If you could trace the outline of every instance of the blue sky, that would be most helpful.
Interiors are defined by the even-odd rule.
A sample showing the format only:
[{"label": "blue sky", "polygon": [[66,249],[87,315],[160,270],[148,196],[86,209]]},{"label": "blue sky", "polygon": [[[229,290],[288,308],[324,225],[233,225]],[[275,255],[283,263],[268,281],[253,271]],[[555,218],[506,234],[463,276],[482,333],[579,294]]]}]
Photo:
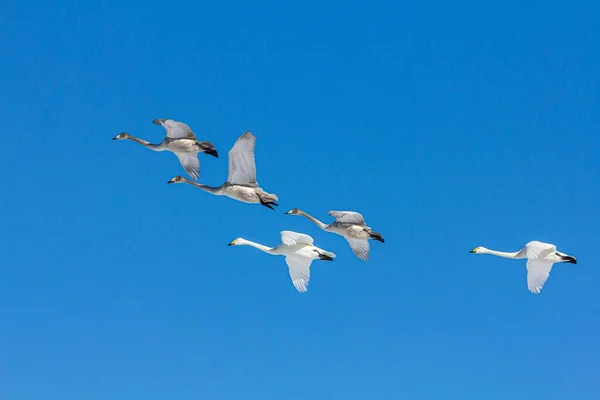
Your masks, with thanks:
[{"label": "blue sky", "polygon": [[[598,7],[574,2],[510,2],[482,7],[479,3],[311,2],[279,4],[102,1],[49,3],[4,1],[0,29],[0,107],[3,111],[2,193],[0,200],[0,397],[7,400],[231,399],[442,399],[596,399],[600,392],[600,302],[597,295],[600,212],[600,89]],[[152,152],[133,143],[110,141],[122,130],[157,143],[164,131],[150,122],[156,117],[187,121],[201,140],[211,140],[222,155],[219,159],[201,156],[201,182],[219,186],[227,177],[227,151],[247,128],[257,136],[258,183],[281,198],[278,211],[212,196],[191,187],[165,183],[183,171],[173,154]],[[308,294],[299,294],[291,283],[283,260],[246,247],[226,247],[237,236],[274,246],[285,228],[313,235],[316,244],[339,255],[333,263],[314,262]],[[532,239],[550,242],[579,259],[578,265],[556,264],[540,296],[527,292],[525,262],[467,254],[476,245],[514,252]],[[342,238],[321,231],[302,218],[282,214],[296,206],[326,221],[328,209],[358,210],[387,243],[372,242],[372,258],[367,264],[354,257]]]}]

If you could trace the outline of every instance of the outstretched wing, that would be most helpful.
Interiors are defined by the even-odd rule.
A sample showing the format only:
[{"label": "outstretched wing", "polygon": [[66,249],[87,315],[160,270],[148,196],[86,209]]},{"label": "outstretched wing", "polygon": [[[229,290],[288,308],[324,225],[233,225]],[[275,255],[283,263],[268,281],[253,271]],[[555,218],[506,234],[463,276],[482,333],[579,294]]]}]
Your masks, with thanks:
[{"label": "outstretched wing", "polygon": [[282,243],[288,246],[292,246],[296,244],[302,244],[313,245],[313,239],[311,236],[304,234],[291,231],[282,231],[280,232]]},{"label": "outstretched wing", "polygon": [[368,241],[369,240],[365,240],[353,238],[346,238],[352,250],[357,257],[364,261],[368,261],[370,253],[370,245]]},{"label": "outstretched wing", "polygon": [[256,180],[256,170],[254,153],[256,142],[256,137],[249,131],[238,138],[238,139],[228,154],[229,158],[229,169],[228,182],[232,184],[258,186]]},{"label": "outstretched wing", "polygon": [[196,153],[174,153],[178,158],[181,164],[187,173],[190,177],[196,180],[199,178],[199,161],[198,157]]},{"label": "outstretched wing", "polygon": [[553,263],[549,261],[541,259],[529,259],[527,262],[527,280],[528,288],[532,293],[539,294],[548,278],[553,265]]},{"label": "outstretched wing", "polygon": [[182,122],[175,121],[171,119],[167,119],[163,120],[160,120],[160,125],[164,127],[166,131],[166,136],[173,139],[182,139],[184,138],[189,139],[196,140],[196,136],[188,125]]},{"label": "outstretched wing", "polygon": [[293,255],[288,255],[285,259],[289,269],[289,273],[293,283],[295,287],[298,291],[302,293],[306,292],[309,283],[310,277],[310,267],[313,260]]},{"label": "outstretched wing", "polygon": [[526,258],[530,259],[534,259],[543,258],[552,253],[556,251],[556,246],[552,244],[536,241],[531,241],[525,245],[524,249]]},{"label": "outstretched wing", "polygon": [[337,222],[365,225],[364,218],[360,213],[349,211],[342,211],[330,210],[329,215],[335,218]]}]

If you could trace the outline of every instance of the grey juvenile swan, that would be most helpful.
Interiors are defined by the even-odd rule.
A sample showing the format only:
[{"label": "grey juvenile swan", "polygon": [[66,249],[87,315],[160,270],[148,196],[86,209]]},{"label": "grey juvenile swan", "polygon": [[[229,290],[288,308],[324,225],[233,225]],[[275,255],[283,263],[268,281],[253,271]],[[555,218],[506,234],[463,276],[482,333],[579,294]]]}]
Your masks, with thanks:
[{"label": "grey juvenile swan", "polygon": [[166,131],[166,136],[162,142],[158,144],[153,144],[144,140],[133,136],[125,132],[119,134],[112,140],[131,140],[140,144],[154,151],[171,151],[177,156],[181,164],[189,176],[194,179],[198,179],[199,175],[199,160],[197,154],[201,152],[211,155],[218,158],[218,153],[213,145],[209,141],[201,142],[197,141],[196,136],[187,124],[169,119],[154,119],[153,123],[163,127]]},{"label": "grey juvenile swan", "polygon": [[336,221],[328,225],[313,217],[300,209],[294,208],[284,214],[299,215],[306,217],[323,230],[343,236],[348,242],[355,255],[365,262],[369,259],[370,251],[369,239],[377,240],[383,243],[385,242],[381,234],[376,232],[372,231],[370,227],[366,226],[363,216],[359,213],[350,211],[329,211],[329,215],[335,218]]},{"label": "grey juvenile swan", "polygon": [[177,176],[171,179],[168,183],[188,183],[214,195],[224,195],[235,200],[247,203],[259,203],[266,207],[274,210],[273,206],[277,206],[278,197],[274,194],[268,193],[258,186],[256,179],[256,170],[254,153],[256,142],[256,138],[249,130],[239,137],[229,152],[229,173],[227,181],[218,187],[213,187],[187,180],[181,176]]}]

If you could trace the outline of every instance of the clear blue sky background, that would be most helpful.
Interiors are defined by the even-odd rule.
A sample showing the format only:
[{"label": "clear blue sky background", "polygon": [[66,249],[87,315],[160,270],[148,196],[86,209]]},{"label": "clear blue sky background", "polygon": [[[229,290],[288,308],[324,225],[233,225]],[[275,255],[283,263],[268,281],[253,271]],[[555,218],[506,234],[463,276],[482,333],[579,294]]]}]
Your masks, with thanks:
[{"label": "clear blue sky background", "polygon": [[[7,400],[184,399],[597,399],[600,394],[600,318],[598,250],[600,218],[600,67],[598,5],[512,1],[482,8],[479,3],[311,2],[281,3],[104,1],[48,3],[2,2],[0,32],[0,108],[2,112],[0,223],[0,397]],[[173,154],[152,152],[133,143],[110,141],[121,130],[158,143],[165,132],[150,122],[155,118],[171,118],[189,123],[201,140],[211,140],[223,156],[217,159],[201,155],[202,182],[218,186],[227,176],[227,150],[247,128],[257,135],[258,183],[281,197],[278,211],[208,195],[189,186],[165,184],[183,171]],[[314,262],[309,292],[301,295],[293,287],[283,260],[246,247],[230,248],[226,244],[238,236],[275,246],[283,229],[309,233],[319,246],[338,253],[334,263]],[[579,265],[556,264],[540,296],[527,291],[525,262],[467,254],[476,245],[515,252],[530,240],[548,241],[578,258]],[[282,213],[297,206],[326,221],[328,209],[358,210],[387,243],[372,242],[372,258],[367,264],[354,257],[343,238],[320,231],[307,220]]]}]

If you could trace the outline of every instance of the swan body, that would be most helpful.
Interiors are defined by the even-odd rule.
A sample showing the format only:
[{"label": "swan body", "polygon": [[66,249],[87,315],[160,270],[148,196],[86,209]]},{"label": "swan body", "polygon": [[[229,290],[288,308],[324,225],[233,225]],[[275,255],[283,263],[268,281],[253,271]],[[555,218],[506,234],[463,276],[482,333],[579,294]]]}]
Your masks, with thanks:
[{"label": "swan body", "polygon": [[199,160],[197,154],[201,152],[211,155],[218,158],[218,153],[212,143],[208,142],[198,142],[195,135],[187,124],[169,119],[154,119],[153,123],[163,127],[166,132],[166,136],[162,142],[158,144],[153,144],[124,132],[114,137],[113,140],[131,140],[155,151],[170,151],[176,155],[187,174],[194,179],[198,179],[200,174],[199,169]]},{"label": "swan body", "polygon": [[370,248],[369,239],[377,240],[383,243],[385,242],[381,234],[373,231],[370,227],[366,225],[363,216],[359,213],[351,211],[339,211],[333,210],[329,211],[329,215],[335,218],[334,222],[330,224],[326,224],[297,208],[294,208],[284,214],[295,215],[300,215],[307,218],[320,228],[326,231],[334,233],[344,237],[348,242],[352,250],[357,257],[364,261],[368,261],[370,254]]},{"label": "swan body", "polygon": [[526,268],[527,266],[527,282],[528,288],[532,293],[539,294],[548,278],[554,263],[568,263],[577,264],[576,258],[556,250],[556,246],[552,244],[536,241],[531,241],[525,245],[522,249],[516,252],[504,252],[491,250],[481,246],[470,251],[470,253],[481,254],[490,254],[506,258],[519,259],[527,259]]},{"label": "swan body", "polygon": [[336,256],[335,254],[322,249],[314,245],[313,238],[308,235],[291,231],[280,231],[282,243],[275,247],[270,247],[241,238],[238,238],[229,243],[228,246],[239,245],[245,245],[254,247],[266,253],[273,255],[283,255],[288,266],[290,276],[293,284],[298,291],[302,293],[307,291],[310,278],[310,267],[313,260],[321,260],[332,261]]},{"label": "swan body", "polygon": [[214,187],[191,181],[181,176],[177,176],[171,179],[168,183],[188,183],[200,189],[215,195],[222,195],[246,203],[255,204],[259,203],[268,208],[273,209],[273,206],[277,206],[278,197],[274,194],[268,193],[258,186],[256,179],[256,169],[254,155],[256,137],[249,131],[240,136],[228,154],[229,158],[229,175],[227,181],[220,186]]}]

